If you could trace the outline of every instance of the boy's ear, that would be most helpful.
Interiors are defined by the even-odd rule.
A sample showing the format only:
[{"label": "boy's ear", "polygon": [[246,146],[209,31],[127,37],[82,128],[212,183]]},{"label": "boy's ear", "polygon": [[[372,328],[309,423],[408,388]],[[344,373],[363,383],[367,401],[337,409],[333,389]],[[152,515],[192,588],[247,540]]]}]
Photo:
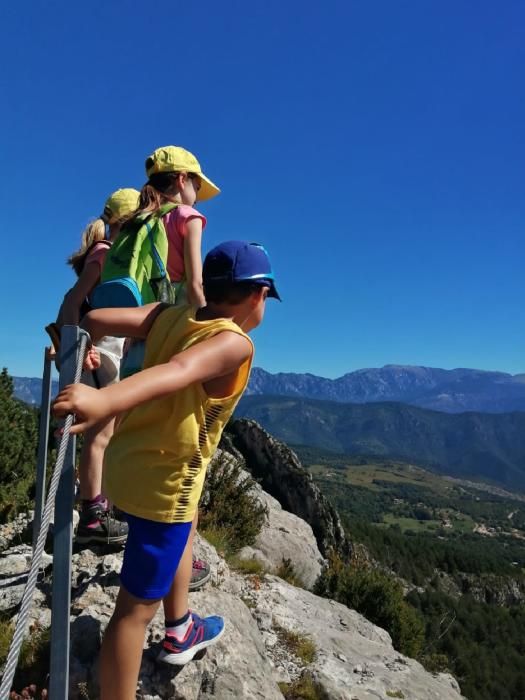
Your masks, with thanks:
[{"label": "boy's ear", "polygon": [[251,298],[252,304],[253,307],[257,306],[262,299],[264,294],[264,288],[265,287],[261,286],[257,289],[257,291],[252,292]]}]

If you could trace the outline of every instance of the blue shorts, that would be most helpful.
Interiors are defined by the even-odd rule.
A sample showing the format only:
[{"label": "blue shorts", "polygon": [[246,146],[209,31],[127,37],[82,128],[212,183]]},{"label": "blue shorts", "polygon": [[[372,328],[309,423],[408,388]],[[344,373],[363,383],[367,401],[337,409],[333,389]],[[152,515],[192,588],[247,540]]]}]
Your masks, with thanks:
[{"label": "blue shorts", "polygon": [[126,514],[129,529],[120,576],[122,586],[130,593],[138,598],[145,599],[159,599],[164,597],[169,591],[186,545],[190,532],[192,523],[165,523],[149,520]]}]

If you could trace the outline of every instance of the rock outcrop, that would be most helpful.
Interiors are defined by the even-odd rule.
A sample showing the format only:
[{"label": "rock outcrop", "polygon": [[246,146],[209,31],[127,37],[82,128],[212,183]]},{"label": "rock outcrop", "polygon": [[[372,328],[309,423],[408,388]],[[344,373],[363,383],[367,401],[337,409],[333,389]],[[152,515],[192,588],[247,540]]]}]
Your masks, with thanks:
[{"label": "rock outcrop", "polygon": [[[393,649],[389,635],[355,612],[336,602],[320,598],[305,590],[293,586],[272,575],[245,575],[231,570],[208,543],[200,539],[196,545],[197,554],[209,560],[213,569],[213,579],[201,590],[190,595],[190,606],[201,614],[220,613],[226,618],[227,631],[222,640],[203,657],[178,670],[155,661],[163,635],[163,617],[160,611],[149,629],[141,668],[139,697],[143,700],[276,700],[283,697],[278,683],[291,684],[307,672],[318,689],[318,697],[333,700],[364,700],[403,697],[407,700],[461,700],[458,684],[451,676],[443,674],[435,676],[425,671],[419,663],[400,654]],[[70,663],[70,700],[94,699],[98,697],[97,660],[102,634],[111,614],[118,589],[118,573],[123,553],[105,553],[87,549],[73,555]],[[45,578],[39,582],[30,620],[42,628],[50,625],[49,580]],[[17,571],[22,565],[22,558],[29,553],[29,546],[17,545],[16,553],[6,549],[2,558],[17,556]],[[308,641],[311,654],[307,659],[297,652],[290,639]]]},{"label": "rock outcrop", "polygon": [[351,556],[352,547],[343,528],[337,511],[323,495],[313,481],[312,477],[302,465],[297,456],[286,444],[274,438],[256,422],[251,420],[241,419],[230,423],[221,443],[221,448],[244,460],[246,468],[261,485],[264,490],[276,499],[284,509],[296,515],[311,525],[321,554],[326,557],[334,550],[345,560]]},{"label": "rock outcrop", "polygon": [[325,561],[320,553],[310,525],[297,516],[282,509],[278,501],[264,492],[259,486],[258,492],[259,498],[265,505],[267,509],[267,521],[252,546],[243,548],[238,554],[241,559],[255,559],[260,562],[266,571],[276,573],[288,562],[295,576],[305,589],[311,589],[319,576]]},{"label": "rock outcrop", "polygon": [[[253,486],[257,499],[266,506],[267,520],[252,547],[242,550],[239,557],[259,559],[267,572],[249,575],[230,568],[209,543],[197,537],[196,554],[210,562],[213,576],[203,589],[190,594],[190,607],[201,614],[220,614],[226,619],[226,634],[215,647],[180,670],[156,661],[164,633],[163,615],[160,610],[149,629],[144,648],[137,698],[144,700],[267,700],[279,699],[299,682],[309,682],[320,700],[367,700],[401,696],[407,700],[458,700],[462,697],[456,681],[450,675],[428,673],[419,663],[398,653],[393,647],[389,634],[338,602],[321,598],[270,573],[279,571],[284,561],[307,589],[312,586],[321,569],[324,555],[335,549],[342,556],[350,556],[351,548],[334,508],[322,496],[292,451],[271,437],[252,421],[237,421],[222,446],[249,468],[252,475],[273,491],[275,498],[258,486]],[[113,610],[118,590],[122,551],[110,552],[100,549],[87,549],[73,553],[70,658],[70,700],[99,698],[98,657],[103,634]],[[31,556],[29,519],[23,516],[14,523],[0,528],[0,606],[4,619],[14,618],[24,589]],[[46,553],[31,608],[30,623],[38,629],[50,628],[52,556]],[[238,479],[248,478],[248,473],[240,473]]]}]

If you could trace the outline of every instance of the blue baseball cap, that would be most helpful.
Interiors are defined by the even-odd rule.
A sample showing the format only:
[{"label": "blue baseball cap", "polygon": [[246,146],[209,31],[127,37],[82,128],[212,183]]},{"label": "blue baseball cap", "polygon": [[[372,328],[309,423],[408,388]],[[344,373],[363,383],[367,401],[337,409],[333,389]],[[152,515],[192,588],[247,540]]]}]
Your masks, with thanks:
[{"label": "blue baseball cap", "polygon": [[269,288],[268,296],[280,300],[274,281],[274,275],[268,254],[261,244],[235,240],[222,243],[215,247],[207,254],[203,264],[203,279],[205,283],[224,282],[251,282]]}]

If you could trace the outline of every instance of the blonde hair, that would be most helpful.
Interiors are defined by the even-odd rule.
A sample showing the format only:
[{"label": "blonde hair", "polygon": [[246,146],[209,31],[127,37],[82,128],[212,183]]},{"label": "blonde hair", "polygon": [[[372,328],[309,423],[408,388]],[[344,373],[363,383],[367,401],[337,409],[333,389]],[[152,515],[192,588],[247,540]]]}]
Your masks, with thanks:
[{"label": "blonde hair", "polygon": [[95,243],[102,241],[106,239],[105,222],[100,216],[88,224],[82,234],[81,245],[79,249],[68,258],[67,263],[72,266],[77,275],[80,276],[88,253]]}]

